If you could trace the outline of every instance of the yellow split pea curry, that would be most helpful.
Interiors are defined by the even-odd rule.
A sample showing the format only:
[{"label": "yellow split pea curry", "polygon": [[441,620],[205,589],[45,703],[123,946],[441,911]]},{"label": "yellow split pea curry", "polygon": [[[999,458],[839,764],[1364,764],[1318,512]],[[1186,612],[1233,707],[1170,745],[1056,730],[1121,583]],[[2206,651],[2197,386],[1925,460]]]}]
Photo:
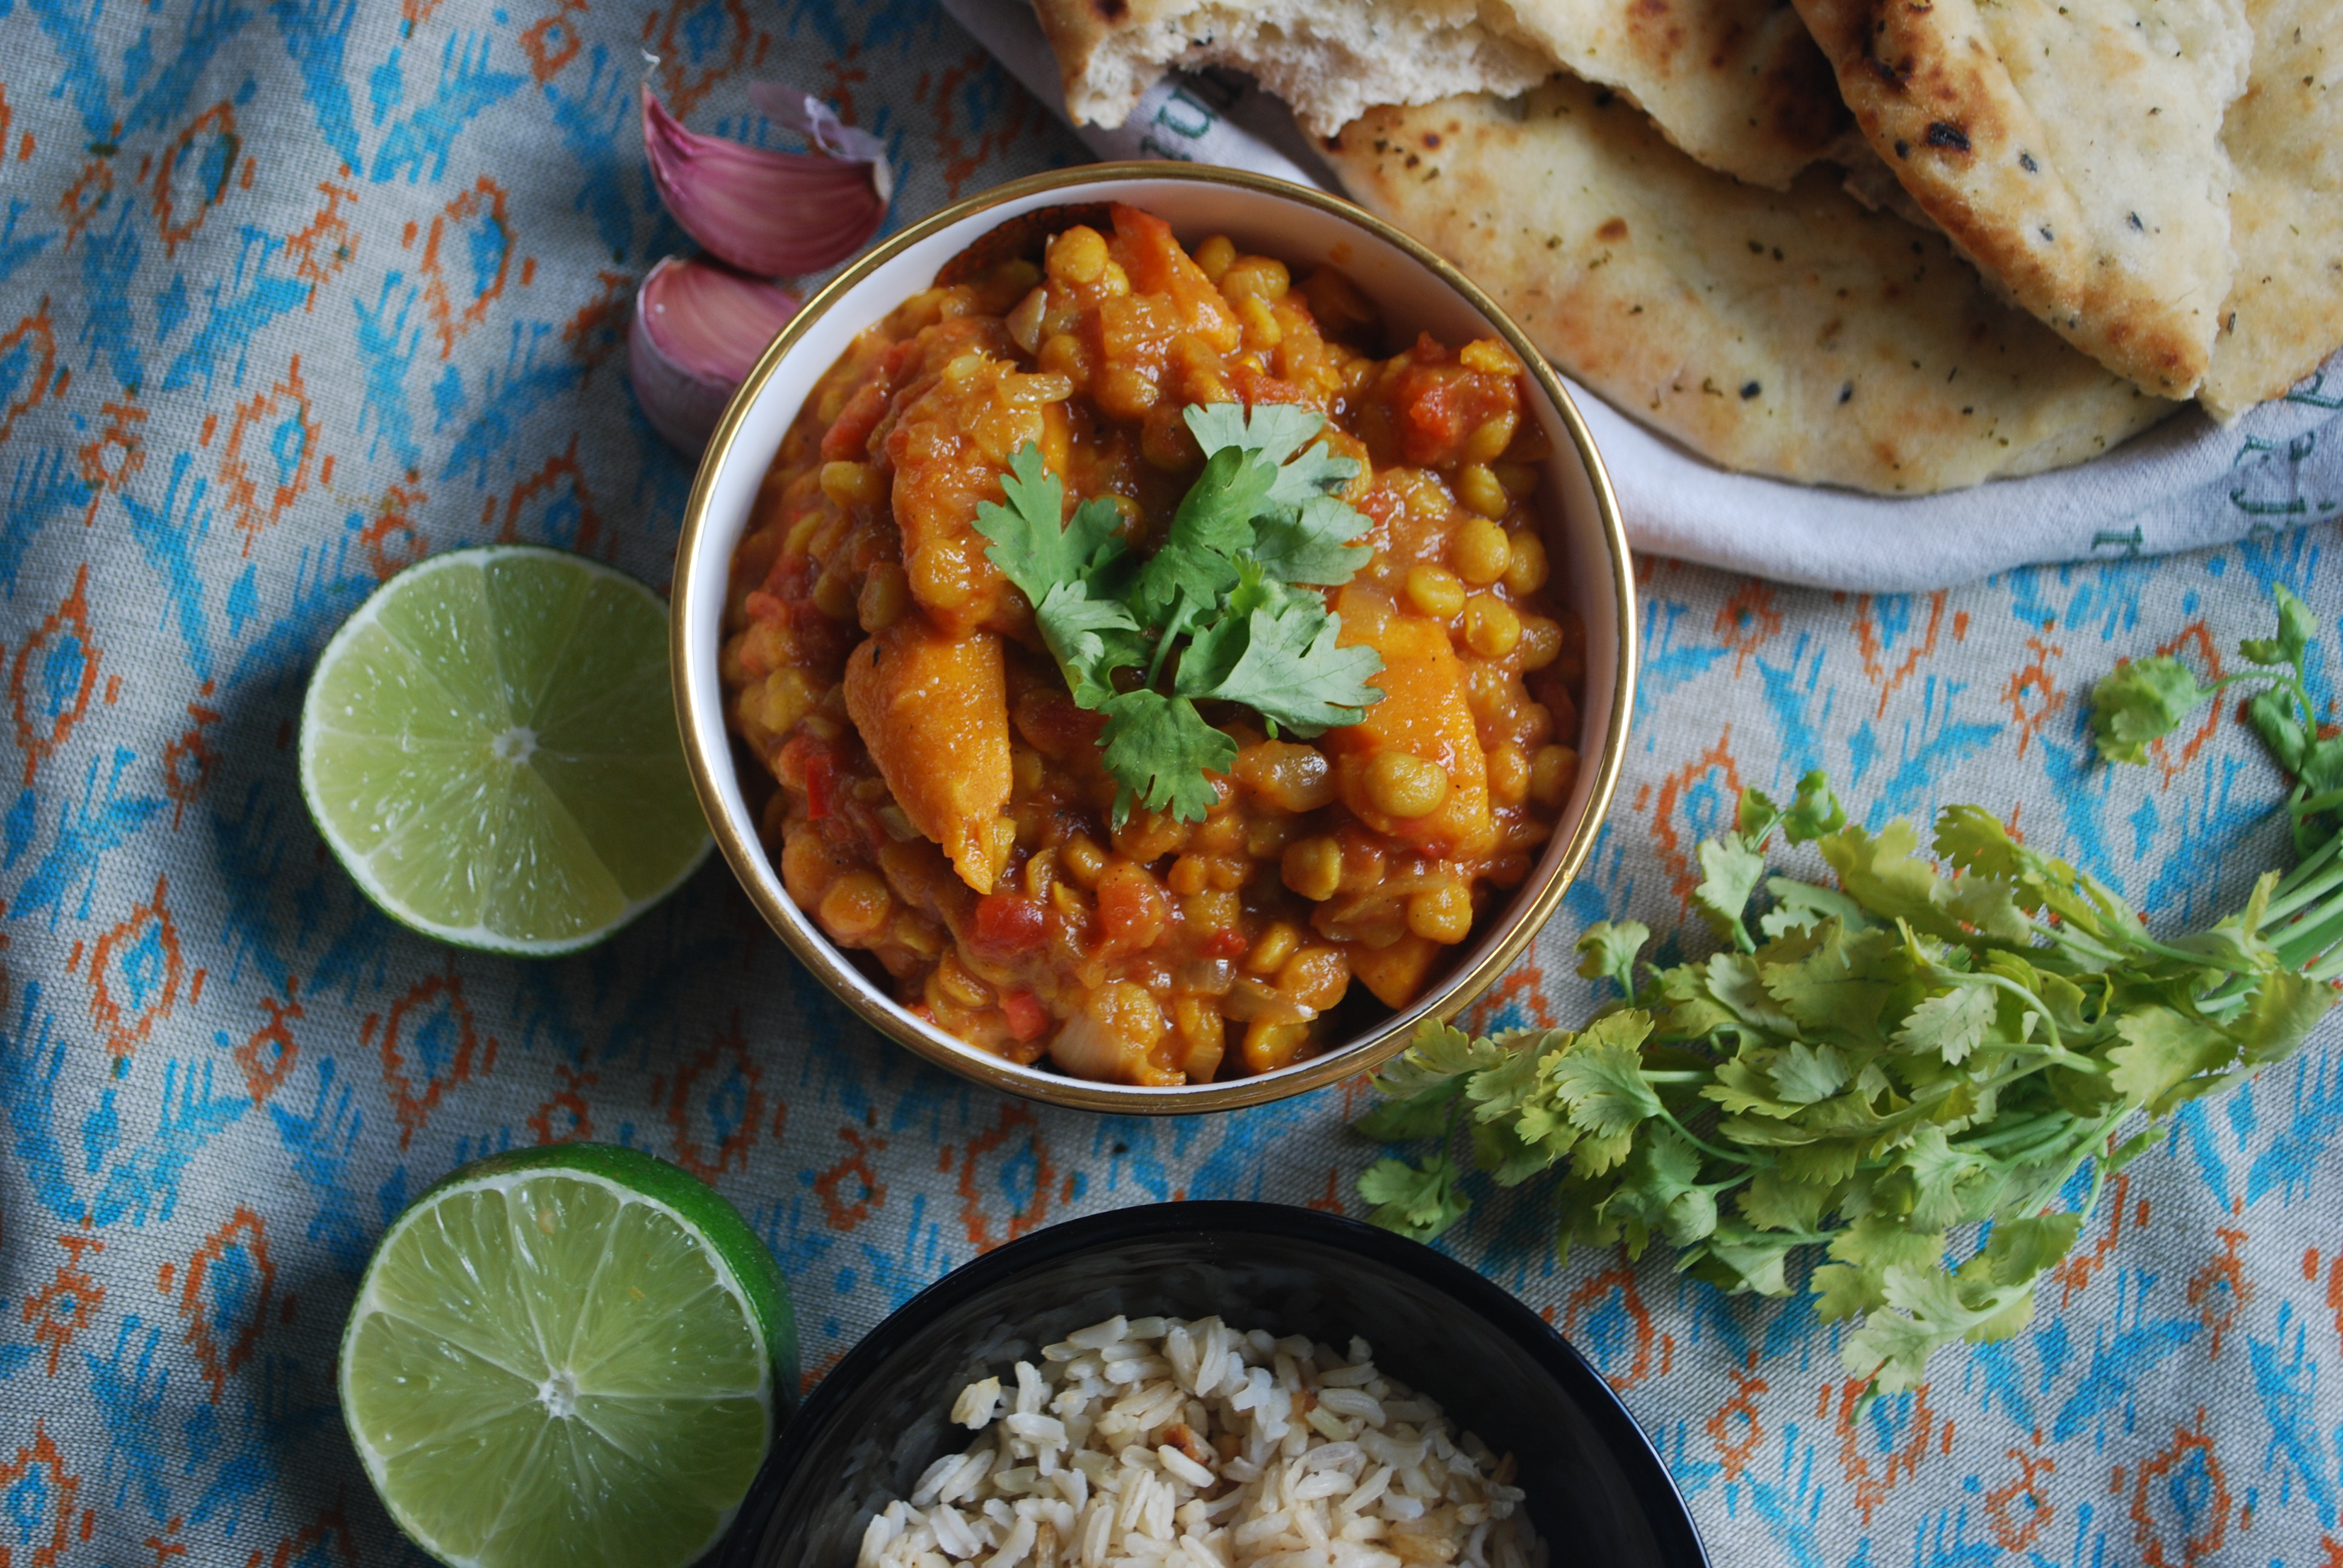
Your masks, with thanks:
[{"label": "yellow split pea curry", "polygon": [[[761,816],[789,894],[838,945],[870,954],[910,1008],[970,1045],[1089,1079],[1163,1087],[1276,1070],[1347,1032],[1331,1014],[1356,985],[1392,1009],[1413,1000],[1485,909],[1529,873],[1574,781],[1584,627],[1554,601],[1535,493],[1544,440],[1523,409],[1523,367],[1495,340],[1447,347],[1427,337],[1383,356],[1377,311],[1337,270],[1293,280],[1283,263],[1209,237],[1191,253],[1151,214],[1118,206],[1050,236],[1041,266],[1020,259],[914,297],[860,337],[819,383],[780,448],[734,560],[722,673],[735,732],[779,783]],[[1000,512],[1010,467],[1037,451],[1067,510],[1102,498],[1133,560],[1159,552],[1205,461],[1189,416],[1217,405],[1256,419],[1272,404],[1312,410],[1368,555],[1340,586],[1309,590],[1340,618],[1320,651],[1370,647],[1381,659],[1363,709],[1310,739],[1231,701],[1193,705],[1234,760],[1200,780],[1195,815],[1135,805],[1104,763],[1096,692],[1081,706],[979,522]],[[1122,670],[1124,689],[1160,676]]]}]

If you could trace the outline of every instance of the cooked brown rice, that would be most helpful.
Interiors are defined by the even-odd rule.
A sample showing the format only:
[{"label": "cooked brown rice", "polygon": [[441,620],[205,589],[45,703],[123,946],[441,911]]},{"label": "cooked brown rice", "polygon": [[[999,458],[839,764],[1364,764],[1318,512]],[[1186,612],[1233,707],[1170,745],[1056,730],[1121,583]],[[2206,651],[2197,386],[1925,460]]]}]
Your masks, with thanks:
[{"label": "cooked brown rice", "polygon": [[1353,1338],[1345,1356],[1305,1338],[1233,1331],[1219,1321],[1114,1317],[1043,1348],[1041,1366],[1018,1362],[1011,1384],[989,1376],[962,1389],[950,1418],[982,1435],[967,1449],[930,1464],[910,1496],[872,1516],[862,1539],[858,1568],[1403,1568],[1415,1564],[1545,1568],[1548,1553],[1521,1509],[1513,1456],[1498,1459],[1471,1432],[1459,1436],[1438,1405],[1376,1371],[1366,1342]]}]

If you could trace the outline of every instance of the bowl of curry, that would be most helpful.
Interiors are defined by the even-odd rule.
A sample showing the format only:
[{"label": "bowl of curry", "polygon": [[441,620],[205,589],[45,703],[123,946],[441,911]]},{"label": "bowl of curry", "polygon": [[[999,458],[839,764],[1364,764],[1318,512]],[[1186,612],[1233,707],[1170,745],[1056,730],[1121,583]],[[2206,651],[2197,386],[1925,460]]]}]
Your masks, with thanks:
[{"label": "bowl of curry", "polygon": [[675,572],[674,664],[683,742],[719,845],[759,911],[801,961],[865,1020],[935,1063],[1024,1096],[1101,1110],[1173,1112],[1258,1104],[1374,1068],[1426,1019],[1453,1014],[1522,955],[1590,850],[1621,767],[1635,662],[1628,552],[1602,463],[1566,391],[1509,320],[1453,268],[1346,202],[1256,176],[1183,166],[1118,165],[1063,171],[1008,185],[940,213],[881,246],[814,297],[760,359],[719,425],[691,493]]}]

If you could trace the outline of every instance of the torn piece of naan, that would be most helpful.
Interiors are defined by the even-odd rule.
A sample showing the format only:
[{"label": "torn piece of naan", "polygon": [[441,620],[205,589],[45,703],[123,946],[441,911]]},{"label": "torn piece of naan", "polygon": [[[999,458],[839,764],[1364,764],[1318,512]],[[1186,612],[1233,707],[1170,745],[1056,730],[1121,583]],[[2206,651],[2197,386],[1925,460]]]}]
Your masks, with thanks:
[{"label": "torn piece of naan", "polygon": [[2068,347],[2031,317],[1998,302],[1943,237],[1859,205],[1828,167],[1811,170],[1785,194],[1757,189],[1700,166],[1662,138],[1633,106],[1564,75],[1513,102],[1479,94],[1414,107],[1374,110],[1343,129],[1328,156],[1355,198],[1467,268],[1558,366],[1633,416],[1727,468],[1887,494],[1921,494],[2066,466],[2094,457],[2175,410]]},{"label": "torn piece of naan", "polygon": [[2237,268],[2199,397],[2209,412],[2226,422],[2253,405],[2282,395],[2343,344],[2343,5],[2335,0],[2247,0],[2256,35],[2247,91],[2229,109],[2223,139],[2237,169],[2229,212]]},{"label": "torn piece of naan", "polygon": [[2221,142],[2224,114],[2245,86],[2252,35],[2242,0],[1796,0],[1867,140],[1921,206],[1966,256],[2062,337],[2142,387],[2174,398],[2191,395],[2205,374],[2233,271],[2228,208],[2233,168]]},{"label": "torn piece of naan", "polygon": [[1117,126],[1165,69],[1223,65],[1246,71],[1289,104],[1306,130],[1325,137],[1371,106],[1421,104],[1465,91],[1523,92],[1559,67],[1625,94],[1650,112],[1665,134],[1699,161],[1752,182],[1782,189],[1849,126],[1828,65],[1788,0],[1035,0],[1061,67],[1069,111],[1076,121]]}]

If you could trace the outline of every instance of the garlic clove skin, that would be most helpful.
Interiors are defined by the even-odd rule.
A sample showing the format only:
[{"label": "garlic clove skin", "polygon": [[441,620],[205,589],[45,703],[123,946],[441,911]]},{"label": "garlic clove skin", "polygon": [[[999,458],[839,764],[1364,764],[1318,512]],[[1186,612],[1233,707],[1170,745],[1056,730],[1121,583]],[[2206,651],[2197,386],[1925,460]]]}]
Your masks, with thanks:
[{"label": "garlic clove skin", "polygon": [[628,337],[628,379],[646,417],[661,437],[685,453],[696,456],[704,449],[729,401],[763,352],[799,307],[799,297],[776,284],[745,275],[706,258],[669,256],[655,265],[638,290]]},{"label": "garlic clove skin", "polygon": [[[877,175],[887,167],[883,157],[873,163],[827,155],[782,153],[690,132],[646,85],[642,90],[644,137],[650,167],[663,203],[680,226],[711,254],[746,273],[765,276],[797,276],[822,270],[850,256],[876,233],[887,214]],[[825,126],[834,134],[846,130],[824,107]],[[818,146],[830,145],[815,127],[808,129]]]},{"label": "garlic clove skin", "polygon": [[751,104],[772,123],[799,133],[832,156],[869,164],[872,186],[882,205],[891,200],[894,181],[883,140],[870,133],[844,124],[836,112],[818,96],[776,83],[761,81],[751,84],[748,90]]}]

